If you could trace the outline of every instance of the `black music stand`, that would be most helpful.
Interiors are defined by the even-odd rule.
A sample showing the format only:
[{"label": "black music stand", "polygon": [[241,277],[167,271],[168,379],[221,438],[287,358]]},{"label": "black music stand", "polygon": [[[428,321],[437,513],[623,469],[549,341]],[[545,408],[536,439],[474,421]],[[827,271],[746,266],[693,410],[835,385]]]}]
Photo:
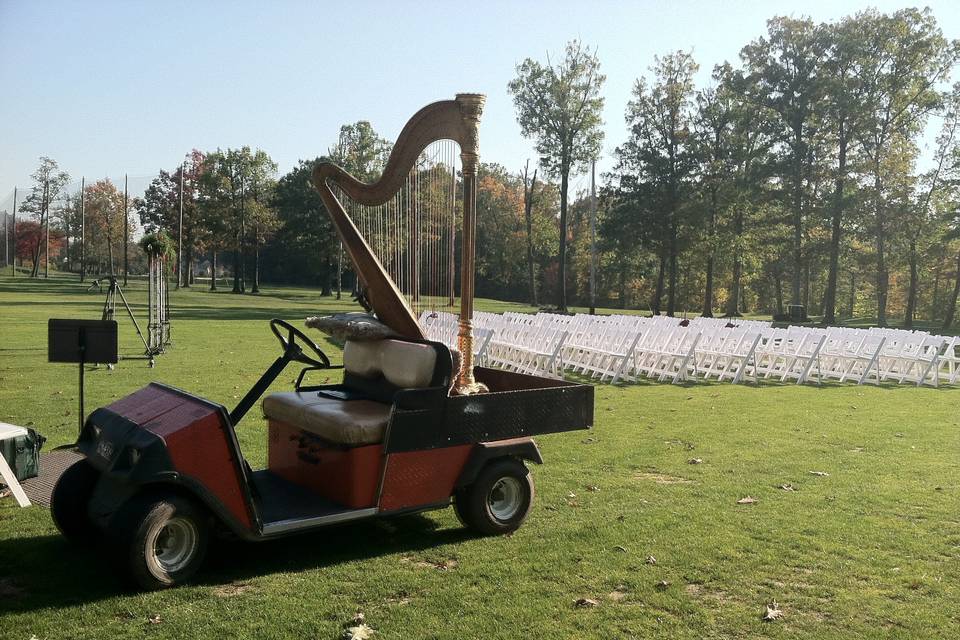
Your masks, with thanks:
[{"label": "black music stand", "polygon": [[48,319],[48,362],[79,363],[79,428],[82,432],[84,417],[84,363],[104,363],[115,364],[118,360],[118,334],[116,320],[95,320]]}]

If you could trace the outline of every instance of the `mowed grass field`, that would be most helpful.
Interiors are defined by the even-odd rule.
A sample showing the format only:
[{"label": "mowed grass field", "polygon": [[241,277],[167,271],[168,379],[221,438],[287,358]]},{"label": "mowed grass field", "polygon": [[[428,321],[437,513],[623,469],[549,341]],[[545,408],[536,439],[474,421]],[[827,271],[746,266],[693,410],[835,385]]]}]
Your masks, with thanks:
[{"label": "mowed grass field", "polygon": [[[346,526],[271,543],[218,545],[195,584],[173,590],[138,595],[122,589],[100,554],[76,551],[60,539],[46,509],[19,509],[10,498],[0,501],[0,639],[99,638],[338,638],[358,610],[380,638],[956,638],[960,625],[960,389],[946,388],[699,384],[680,386],[643,384],[597,387],[595,429],[538,438],[546,464],[533,469],[538,495],[529,521],[511,537],[483,538],[464,533],[451,510]],[[174,346],[150,369],[144,360],[124,360],[115,368],[87,372],[88,411],[157,379],[232,407],[279,352],[266,321],[275,316],[301,325],[305,316],[353,308],[307,289],[265,287],[259,297],[206,292],[205,287],[172,292]],[[72,442],[76,429],[76,366],[46,363],[46,322],[49,317],[98,318],[103,298],[67,276],[46,282],[0,276],[0,421],[34,426],[49,438],[48,448]],[[256,409],[237,428],[244,452],[255,468],[265,463],[265,423]],[[119,316],[122,352],[134,355],[141,350],[129,319]],[[132,281],[126,293],[145,329],[145,290]],[[783,615],[771,623],[761,620],[766,605],[776,600]],[[291,385],[297,371],[290,369],[274,384],[277,390]],[[337,346],[313,334],[338,362]],[[478,306],[491,310],[521,307],[485,302]],[[580,598],[594,600],[596,606],[576,606]],[[737,505],[747,495],[757,502]]]}]

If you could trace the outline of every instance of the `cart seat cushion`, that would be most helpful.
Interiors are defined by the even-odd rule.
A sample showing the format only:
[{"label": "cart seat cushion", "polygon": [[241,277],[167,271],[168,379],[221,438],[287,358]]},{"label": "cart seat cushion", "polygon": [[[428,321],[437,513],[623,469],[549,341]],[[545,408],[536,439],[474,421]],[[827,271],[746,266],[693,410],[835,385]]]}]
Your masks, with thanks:
[{"label": "cart seat cushion", "polygon": [[390,414],[391,405],[368,400],[354,400],[346,401],[321,397],[315,392],[278,392],[266,396],[261,405],[267,418],[283,422],[313,434],[329,442],[346,446],[360,446],[382,442]]},{"label": "cart seat cushion", "polygon": [[437,353],[434,347],[429,344],[389,339],[374,341],[347,341],[344,348],[343,362],[346,373],[369,379],[375,378],[382,374],[389,383],[398,388],[422,388],[430,386],[433,380],[437,361]]}]

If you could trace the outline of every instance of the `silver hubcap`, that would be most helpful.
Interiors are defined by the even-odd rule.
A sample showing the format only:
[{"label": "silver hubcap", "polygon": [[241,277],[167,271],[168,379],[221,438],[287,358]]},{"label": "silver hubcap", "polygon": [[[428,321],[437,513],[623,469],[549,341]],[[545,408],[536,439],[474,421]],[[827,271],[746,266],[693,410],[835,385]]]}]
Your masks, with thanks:
[{"label": "silver hubcap", "polygon": [[488,496],[488,507],[492,515],[499,521],[506,521],[515,516],[521,507],[523,491],[520,480],[513,477],[502,477],[494,484]]},{"label": "silver hubcap", "polygon": [[174,573],[186,567],[196,553],[198,537],[197,529],[193,522],[188,519],[180,517],[173,517],[158,531],[152,543],[153,553],[157,563],[166,573]]}]

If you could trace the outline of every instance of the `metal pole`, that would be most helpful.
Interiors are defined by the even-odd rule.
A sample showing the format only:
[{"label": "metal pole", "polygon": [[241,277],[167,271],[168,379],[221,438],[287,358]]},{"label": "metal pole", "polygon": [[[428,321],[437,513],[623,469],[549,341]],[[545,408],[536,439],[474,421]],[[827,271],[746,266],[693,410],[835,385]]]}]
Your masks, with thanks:
[{"label": "metal pole", "polygon": [[16,269],[17,247],[16,243],[17,237],[16,224],[17,202],[17,186],[14,190],[13,209],[13,233],[12,233],[14,253],[12,267],[12,276],[16,276]]},{"label": "metal pole", "polygon": [[182,258],[183,254],[183,224],[184,202],[184,177],[185,163],[181,163],[180,188],[179,217],[178,242],[177,267],[177,283],[176,288],[179,289],[181,285],[181,281],[183,273],[183,262]]},{"label": "metal pole", "polygon": [[596,200],[595,177],[595,159],[591,164],[591,189],[590,226],[591,240],[590,249],[591,253],[590,270],[590,314],[594,315],[596,311]]},{"label": "metal pole", "polygon": [[83,176],[81,180],[80,223],[80,259],[81,263],[80,278],[80,282],[84,281],[86,272],[85,267],[85,179]]},{"label": "metal pole", "polygon": [[44,278],[49,278],[49,226],[50,222],[49,199],[49,181],[45,181],[44,186],[43,206],[45,223],[44,228],[45,232],[44,251],[45,260],[44,273]]},{"label": "metal pole", "polygon": [[124,286],[127,286],[128,282],[128,251],[129,229],[128,200],[128,179],[127,174],[125,174],[124,181],[124,194],[123,198],[124,220]]}]

